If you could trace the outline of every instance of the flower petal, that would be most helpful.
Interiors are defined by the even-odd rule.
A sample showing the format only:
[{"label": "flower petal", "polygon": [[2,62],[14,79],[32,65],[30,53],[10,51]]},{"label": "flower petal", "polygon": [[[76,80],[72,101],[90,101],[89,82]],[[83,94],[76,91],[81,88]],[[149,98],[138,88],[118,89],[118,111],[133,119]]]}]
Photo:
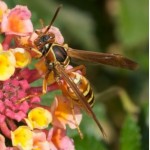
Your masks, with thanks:
[{"label": "flower petal", "polygon": [[30,19],[31,15],[31,13],[26,6],[22,6],[18,5],[10,11],[6,16],[6,13],[3,17],[1,24],[1,31],[6,33],[7,34],[24,35],[26,35],[32,32],[33,31],[33,27],[32,23]]},{"label": "flower petal", "polygon": [[58,149],[65,150],[74,150],[75,148],[74,149],[74,144],[73,140],[69,138],[66,134],[66,130],[60,128],[54,127],[56,128],[53,128],[49,131],[48,140],[52,142]]},{"label": "flower petal", "polygon": [[28,117],[28,119],[26,119],[27,123],[29,123],[31,127],[32,124],[32,128],[36,128],[41,129],[47,128],[49,124],[52,120],[52,116],[50,112],[47,110],[41,107],[37,107],[33,109],[29,112]]},{"label": "flower petal", "polygon": [[33,133],[33,139],[34,143],[33,146],[34,148],[32,149],[39,150],[46,150],[50,149],[50,145],[46,138],[46,134],[43,132],[36,130],[34,130]]},{"label": "flower petal", "polygon": [[8,79],[13,75],[15,71],[15,67],[16,61],[14,56],[12,52],[10,51],[3,51],[1,52],[0,53],[0,80],[3,81],[7,80]]},{"label": "flower petal", "polygon": [[25,50],[26,49],[20,48],[14,48],[16,49],[11,49],[11,50],[13,53],[15,57],[16,61],[16,66],[14,67],[21,68],[22,68],[26,66],[30,63],[31,59],[30,53]]},{"label": "flower petal", "polygon": [[[82,117],[82,115],[80,111],[80,108],[79,107],[74,105],[74,114],[75,116],[73,116],[71,105],[71,101],[66,98],[67,97],[61,96],[57,96],[55,99],[54,103],[51,106],[51,111],[53,115],[53,120],[52,124],[58,127],[63,128],[65,129],[67,124],[73,129],[77,127],[76,124],[76,122],[78,126],[79,125],[81,121]],[[75,117],[75,119],[73,118]]]},{"label": "flower petal", "polygon": [[11,132],[12,143],[14,147],[15,146],[16,146],[23,150],[31,150],[33,146],[33,134],[29,127],[25,126],[22,126],[18,127],[15,131]]},{"label": "flower petal", "polygon": [[4,1],[0,1],[0,22],[1,22],[3,15],[7,12],[8,8],[5,2]]},{"label": "flower petal", "polygon": [[0,146],[1,150],[6,150],[5,142],[5,138],[0,134]]}]

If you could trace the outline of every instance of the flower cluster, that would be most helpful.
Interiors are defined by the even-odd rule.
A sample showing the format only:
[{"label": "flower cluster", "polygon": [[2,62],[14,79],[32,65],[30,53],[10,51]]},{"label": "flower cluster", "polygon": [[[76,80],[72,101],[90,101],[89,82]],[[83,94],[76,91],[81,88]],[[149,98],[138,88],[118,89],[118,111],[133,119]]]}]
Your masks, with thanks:
[{"label": "flower cluster", "polygon": [[[80,124],[82,117],[79,106],[74,106],[74,115],[72,112],[71,101],[62,95],[56,96],[53,102],[50,106],[44,106],[39,102],[41,102],[40,95],[42,91],[42,86],[36,87],[32,87],[31,83],[42,77],[37,69],[29,69],[28,66],[32,60],[33,54],[28,51],[25,45],[33,44],[34,40],[38,35],[34,32],[33,26],[31,20],[31,13],[29,9],[25,6],[18,5],[10,10],[4,1],[0,1],[0,32],[2,39],[0,46],[0,149],[3,150],[57,150],[61,149],[66,150],[74,150],[74,143],[72,139],[67,136],[66,126],[68,125],[71,129],[75,129]],[[52,26],[49,31],[55,35],[55,40],[59,43],[63,43],[64,40],[58,28]],[[48,85],[47,90],[49,95],[50,92],[59,88],[56,82]],[[18,100],[22,100],[21,102]]]}]

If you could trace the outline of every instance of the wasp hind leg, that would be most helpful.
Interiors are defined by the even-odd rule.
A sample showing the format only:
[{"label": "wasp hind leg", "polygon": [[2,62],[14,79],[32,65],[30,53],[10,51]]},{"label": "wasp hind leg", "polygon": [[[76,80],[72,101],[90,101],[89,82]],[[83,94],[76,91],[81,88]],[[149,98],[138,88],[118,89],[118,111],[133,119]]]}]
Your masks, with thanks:
[{"label": "wasp hind leg", "polygon": [[75,67],[74,67],[70,69],[66,70],[67,73],[79,71],[81,71],[82,75],[84,75],[85,77],[86,73],[86,69],[84,65],[80,65]]},{"label": "wasp hind leg", "polygon": [[75,116],[74,107],[73,101],[71,99],[71,109],[73,117],[74,122],[76,127],[81,139],[83,139],[83,134],[80,129]]}]

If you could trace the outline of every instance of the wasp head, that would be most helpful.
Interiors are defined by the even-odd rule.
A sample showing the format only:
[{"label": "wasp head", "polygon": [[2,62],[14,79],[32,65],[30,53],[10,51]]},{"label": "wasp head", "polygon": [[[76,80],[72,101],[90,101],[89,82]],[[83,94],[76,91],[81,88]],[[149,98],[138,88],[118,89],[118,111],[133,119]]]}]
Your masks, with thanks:
[{"label": "wasp head", "polygon": [[55,36],[52,32],[48,33],[44,33],[46,34],[39,32],[36,31],[36,32],[38,35],[38,36],[35,40],[34,42],[35,46],[39,47],[37,48],[42,48],[44,46],[48,43],[53,43],[55,40]]}]

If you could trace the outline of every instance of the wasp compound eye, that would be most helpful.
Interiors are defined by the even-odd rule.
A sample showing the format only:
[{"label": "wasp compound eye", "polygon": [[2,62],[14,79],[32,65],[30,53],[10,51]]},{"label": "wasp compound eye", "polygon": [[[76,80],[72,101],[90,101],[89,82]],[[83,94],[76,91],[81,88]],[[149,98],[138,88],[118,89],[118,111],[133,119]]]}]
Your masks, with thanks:
[{"label": "wasp compound eye", "polygon": [[50,37],[50,35],[44,35],[40,37],[39,42],[40,43],[44,43],[48,41]]}]

